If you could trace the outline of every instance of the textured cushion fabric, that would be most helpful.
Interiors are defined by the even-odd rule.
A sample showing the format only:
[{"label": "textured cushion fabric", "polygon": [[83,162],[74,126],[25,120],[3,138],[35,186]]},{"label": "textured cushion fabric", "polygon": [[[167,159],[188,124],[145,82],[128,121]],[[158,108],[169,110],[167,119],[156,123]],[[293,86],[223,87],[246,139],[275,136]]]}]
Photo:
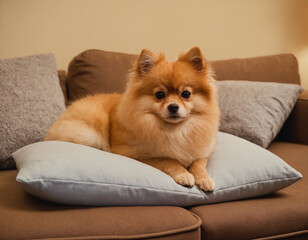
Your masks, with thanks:
[{"label": "textured cushion fabric", "polygon": [[106,93],[123,92],[125,88],[128,74],[134,63],[137,58],[137,55],[126,54],[122,53],[109,52],[98,50],[88,50],[79,54],[73,58],[69,65],[67,79],[69,100],[72,101],[76,100],[90,94],[101,93]]},{"label": "textured cushion fabric", "polygon": [[166,240],[179,239],[187,239],[196,240],[200,239],[200,229],[201,221],[199,217],[182,208],[166,206],[144,207],[81,207],[65,206],[51,203],[35,198],[23,191],[15,180],[17,174],[17,170],[9,170],[0,172],[0,221],[1,239],[88,239],[154,239],[162,239]]},{"label": "textured cushion fabric", "polygon": [[[219,239],[238,240],[272,237],[268,239],[296,239],[294,236],[303,237],[300,239],[308,239],[308,180],[305,176],[304,178],[291,186],[264,197],[253,199],[206,205],[194,207],[189,210],[201,217],[202,221],[202,239],[215,240]],[[299,170],[304,176],[308,175],[308,146],[304,145],[282,142],[275,142],[270,145],[269,150],[283,159],[291,166]],[[294,238],[287,238],[288,234]],[[279,238],[278,235],[284,235]]]},{"label": "textured cushion fabric", "polygon": [[188,206],[207,203],[221,202],[259,196],[276,191],[293,183],[301,178],[301,174],[296,171],[275,155],[260,147],[245,140],[226,133],[219,133],[217,147],[208,164],[208,172],[216,182],[216,190],[211,193],[205,193],[196,187],[190,189],[177,184],[170,176],[157,169],[135,160],[89,147],[71,143],[55,141],[34,143],[19,150],[12,155],[16,161],[19,172],[17,180],[27,192],[42,199],[62,204],[85,205],[167,205]]},{"label": "textured cushion fabric", "polygon": [[12,168],[16,165],[11,157],[11,153],[28,144],[42,140],[51,124],[58,118],[65,109],[64,100],[59,84],[55,59],[52,54],[41,54],[37,55],[12,59],[6,59],[0,60],[0,145],[0,169]]},{"label": "textured cushion fabric", "polygon": [[214,70],[216,76],[214,77],[218,80],[247,80],[251,81],[272,82],[283,83],[300,84],[300,79],[298,67],[298,63],[296,57],[292,54],[280,54],[276,55],[264,56],[259,57],[247,58],[241,58],[224,60],[212,61],[211,64]]},{"label": "textured cushion fabric", "polygon": [[291,112],[297,100],[298,96],[303,89],[300,85],[292,84],[273,83],[267,82],[268,83],[245,81],[233,81],[217,81],[216,84],[218,88],[219,105],[221,110],[221,120],[220,131],[226,132],[246,139],[265,148],[272,142],[279,132],[285,121]]}]

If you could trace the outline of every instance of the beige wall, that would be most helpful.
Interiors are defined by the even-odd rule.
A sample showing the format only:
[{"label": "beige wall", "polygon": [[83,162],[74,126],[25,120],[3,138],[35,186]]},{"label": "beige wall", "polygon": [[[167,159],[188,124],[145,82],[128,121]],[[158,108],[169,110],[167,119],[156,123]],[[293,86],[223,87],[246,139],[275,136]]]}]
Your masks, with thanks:
[{"label": "beige wall", "polygon": [[0,58],[16,57],[45,52],[53,52],[56,56],[58,67],[65,70],[71,58],[83,50],[93,48],[131,53],[138,53],[145,47],[157,52],[166,52],[168,58],[175,59],[179,52],[187,50],[196,45],[200,46],[208,59],[213,60],[240,57],[247,57],[290,52],[295,54],[299,59],[302,82],[305,88],[308,89],[308,0],[180,0],[0,0]]}]

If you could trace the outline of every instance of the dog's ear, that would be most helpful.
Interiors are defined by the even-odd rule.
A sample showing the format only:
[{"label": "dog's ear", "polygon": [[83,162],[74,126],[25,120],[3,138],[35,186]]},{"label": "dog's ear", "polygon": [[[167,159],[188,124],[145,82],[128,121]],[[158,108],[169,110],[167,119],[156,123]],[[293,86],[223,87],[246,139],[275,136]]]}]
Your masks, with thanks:
[{"label": "dog's ear", "polygon": [[207,63],[199,47],[195,47],[193,48],[185,54],[178,59],[183,60],[185,60],[189,62],[197,71],[202,71],[206,69],[207,65]]},{"label": "dog's ear", "polygon": [[158,62],[159,58],[158,56],[149,50],[147,49],[143,49],[139,57],[138,62],[137,68],[139,73],[142,74],[148,73],[157,62]]}]

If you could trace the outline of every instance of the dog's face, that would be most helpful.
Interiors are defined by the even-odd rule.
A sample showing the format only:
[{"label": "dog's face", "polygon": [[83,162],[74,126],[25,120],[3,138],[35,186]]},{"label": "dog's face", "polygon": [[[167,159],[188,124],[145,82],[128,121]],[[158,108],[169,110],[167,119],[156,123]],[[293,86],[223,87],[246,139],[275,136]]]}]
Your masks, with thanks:
[{"label": "dog's face", "polygon": [[133,97],[135,100],[135,110],[159,119],[166,123],[175,124],[182,122],[193,116],[203,114],[210,110],[209,108],[213,93],[212,85],[209,81],[210,75],[208,65],[199,48],[193,48],[188,53],[180,55],[177,61],[171,62],[167,61],[163,55],[157,55],[148,50],[143,50],[137,62],[136,68],[128,87],[133,93]]},{"label": "dog's face", "polygon": [[177,87],[161,84],[153,89],[153,103],[152,110],[155,115],[160,118],[164,121],[171,123],[177,123],[182,121],[186,119],[189,115],[193,107],[192,102],[192,88],[188,86],[182,85],[184,86],[177,86]]}]

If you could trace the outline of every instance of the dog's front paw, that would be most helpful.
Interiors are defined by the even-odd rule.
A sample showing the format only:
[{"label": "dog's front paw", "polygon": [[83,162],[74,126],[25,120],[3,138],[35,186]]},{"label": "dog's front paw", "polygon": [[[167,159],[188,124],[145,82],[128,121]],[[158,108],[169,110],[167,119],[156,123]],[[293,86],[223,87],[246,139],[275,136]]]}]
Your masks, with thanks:
[{"label": "dog's front paw", "polygon": [[195,184],[195,179],[193,175],[187,171],[187,172],[177,174],[173,176],[172,176],[175,181],[176,182],[181,185],[189,187],[193,187]]},{"label": "dog's front paw", "polygon": [[203,178],[196,181],[196,185],[201,189],[207,192],[208,191],[214,191],[215,187],[215,181],[210,177],[206,177],[208,178]]}]

